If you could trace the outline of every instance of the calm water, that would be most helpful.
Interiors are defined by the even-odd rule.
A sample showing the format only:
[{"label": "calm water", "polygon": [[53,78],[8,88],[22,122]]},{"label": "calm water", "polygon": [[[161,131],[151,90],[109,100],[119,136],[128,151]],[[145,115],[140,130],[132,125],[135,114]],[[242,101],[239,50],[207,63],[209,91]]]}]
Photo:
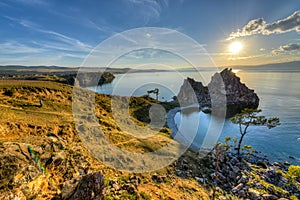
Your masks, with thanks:
[{"label": "calm water", "polygon": [[[281,121],[281,125],[273,129],[268,129],[265,127],[250,127],[249,131],[244,140],[244,144],[252,145],[255,150],[259,151],[268,156],[271,161],[279,160],[280,161],[288,160],[288,161],[300,165],[300,73],[296,72],[249,72],[239,71],[237,74],[245,84],[257,93],[260,99],[260,104],[259,108],[263,110],[262,114],[268,117],[278,116]],[[172,97],[178,93],[182,84],[184,79],[188,76],[207,84],[213,72],[203,72],[199,73],[189,72],[159,72],[155,73],[137,73],[121,75],[117,75],[115,80],[110,84],[99,87],[89,88],[100,93],[130,96],[139,96],[147,94],[147,91],[158,87],[160,92],[159,99],[163,101],[171,100]],[[207,132],[207,127],[211,120],[210,116],[203,113],[194,112],[187,114],[177,113],[175,117],[175,122],[183,133],[189,138],[190,128],[195,125],[194,119],[200,118],[197,134],[193,141],[194,146],[201,146],[203,139]],[[219,141],[223,141],[225,136],[239,136],[238,127],[226,119]],[[289,158],[289,156],[295,157],[295,159]]]}]

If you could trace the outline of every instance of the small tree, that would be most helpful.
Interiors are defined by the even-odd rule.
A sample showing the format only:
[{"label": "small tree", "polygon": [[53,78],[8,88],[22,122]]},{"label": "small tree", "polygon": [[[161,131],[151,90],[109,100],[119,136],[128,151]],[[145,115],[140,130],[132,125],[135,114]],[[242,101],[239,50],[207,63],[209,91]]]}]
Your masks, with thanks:
[{"label": "small tree", "polygon": [[231,118],[231,122],[239,125],[239,129],[241,136],[238,142],[238,145],[236,149],[238,158],[240,158],[240,153],[242,141],[243,141],[244,137],[247,133],[249,126],[265,126],[269,128],[270,129],[280,125],[280,121],[279,118],[274,117],[270,118],[266,118],[265,116],[258,116],[258,114],[262,111],[260,110],[254,109],[250,109],[246,108],[240,113]]}]

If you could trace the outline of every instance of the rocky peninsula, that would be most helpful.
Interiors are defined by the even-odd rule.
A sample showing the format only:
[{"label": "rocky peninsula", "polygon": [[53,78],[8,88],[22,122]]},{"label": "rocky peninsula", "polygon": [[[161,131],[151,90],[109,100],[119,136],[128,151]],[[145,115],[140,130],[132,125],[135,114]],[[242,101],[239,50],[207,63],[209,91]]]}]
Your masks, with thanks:
[{"label": "rocky peninsula", "polygon": [[[242,109],[247,108],[251,108],[256,109],[259,104],[259,98],[253,90],[248,88],[245,84],[241,83],[240,78],[233,73],[231,69],[225,68],[222,72],[214,74],[211,79],[211,80],[207,87],[203,85],[202,82],[195,81],[194,79],[190,78],[185,79],[183,84],[177,96],[177,100],[180,100],[180,103],[184,106],[190,105],[198,102],[201,109],[207,112],[211,112],[211,110],[225,105],[227,109],[226,113],[227,117],[233,116],[235,114],[241,112]],[[194,99],[196,96],[196,100]]]}]

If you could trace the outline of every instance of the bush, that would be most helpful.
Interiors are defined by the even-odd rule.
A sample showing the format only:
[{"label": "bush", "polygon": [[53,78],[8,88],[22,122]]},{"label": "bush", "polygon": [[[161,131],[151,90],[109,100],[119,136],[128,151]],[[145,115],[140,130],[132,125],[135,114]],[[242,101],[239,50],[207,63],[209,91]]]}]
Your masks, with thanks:
[{"label": "bush", "polygon": [[140,197],[141,195],[142,199],[148,200],[152,199],[151,195],[144,192],[140,192]]},{"label": "bush", "polygon": [[290,200],[298,200],[298,199],[295,195],[291,195],[293,196],[290,196]]},{"label": "bush", "polygon": [[12,97],[15,91],[15,89],[13,88],[9,88],[11,89],[7,89],[4,91],[4,95],[9,96],[11,97],[11,95]]},{"label": "bush", "polygon": [[295,176],[299,181],[300,179],[300,166],[291,165],[288,169],[288,173],[292,176]]}]

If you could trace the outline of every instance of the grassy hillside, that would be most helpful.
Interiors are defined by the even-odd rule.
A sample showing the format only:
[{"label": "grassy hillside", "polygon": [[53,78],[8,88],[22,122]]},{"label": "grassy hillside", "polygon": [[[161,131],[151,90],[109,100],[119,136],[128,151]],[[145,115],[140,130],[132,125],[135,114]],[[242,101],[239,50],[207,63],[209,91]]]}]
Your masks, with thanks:
[{"label": "grassy hillside", "polygon": [[[78,92],[85,95],[74,97],[73,88],[68,85],[46,81],[0,80],[0,199],[71,199],[74,190],[82,186],[78,181],[89,175],[102,171],[104,176],[103,191],[104,199],[205,199],[211,199],[214,195],[214,199],[277,199],[281,197],[285,199],[299,199],[300,184],[298,175],[299,169],[295,167],[288,170],[284,164],[278,163],[270,164],[260,160],[252,161],[246,158],[240,161],[230,154],[223,153],[218,148],[203,157],[201,153],[188,149],[180,158],[172,160],[172,156],[176,158],[176,152],[183,147],[170,138],[170,130],[163,124],[150,124],[149,111],[152,105],[164,106],[167,111],[177,105],[162,103],[148,97],[114,97],[107,95],[99,95],[83,88]],[[133,173],[123,172],[113,168],[101,161],[101,157],[122,168],[128,170],[144,162],[158,165],[167,163],[166,167],[153,172]],[[162,159],[153,161],[149,158],[133,159],[120,154],[120,149],[133,153],[145,154],[150,152],[166,149],[161,151]],[[114,145],[106,146],[103,142],[99,142],[99,138],[106,138]],[[155,119],[165,115],[160,109],[154,112]],[[101,128],[103,135],[93,132],[97,128]],[[89,97],[94,95],[95,105],[90,101]],[[78,105],[73,109],[78,112],[73,113],[72,105]],[[105,150],[97,153],[100,148]],[[44,102],[40,107],[40,100]]]},{"label": "grassy hillside", "polygon": [[[36,81],[2,80],[0,84],[0,173],[0,198],[17,196],[21,199],[48,199],[55,198],[60,199],[63,192],[64,185],[67,181],[91,172],[102,170],[105,177],[105,186],[106,198],[137,199],[208,199],[207,193],[194,179],[183,179],[175,175],[174,168],[170,166],[157,172],[138,174],[124,173],[106,166],[92,156],[82,143],[74,124],[72,112],[72,86],[51,82]],[[162,147],[172,140],[168,137],[169,130],[165,127],[162,133],[143,139],[137,139],[127,132],[122,130],[112,116],[110,104],[111,97],[107,95],[96,95],[95,111],[100,125],[105,135],[117,146],[126,150],[139,153],[153,151]],[[113,180],[119,183],[120,187],[132,179],[132,175],[141,182],[131,191],[120,194],[108,183]],[[139,102],[148,105],[157,102],[150,98],[128,98],[131,103],[131,109],[132,117],[135,111],[140,109]],[[143,127],[147,125],[133,117],[125,123],[129,126]],[[163,181],[153,180],[153,175],[163,177]],[[44,100],[41,108],[39,101]],[[121,110],[118,115],[124,115]]]}]

